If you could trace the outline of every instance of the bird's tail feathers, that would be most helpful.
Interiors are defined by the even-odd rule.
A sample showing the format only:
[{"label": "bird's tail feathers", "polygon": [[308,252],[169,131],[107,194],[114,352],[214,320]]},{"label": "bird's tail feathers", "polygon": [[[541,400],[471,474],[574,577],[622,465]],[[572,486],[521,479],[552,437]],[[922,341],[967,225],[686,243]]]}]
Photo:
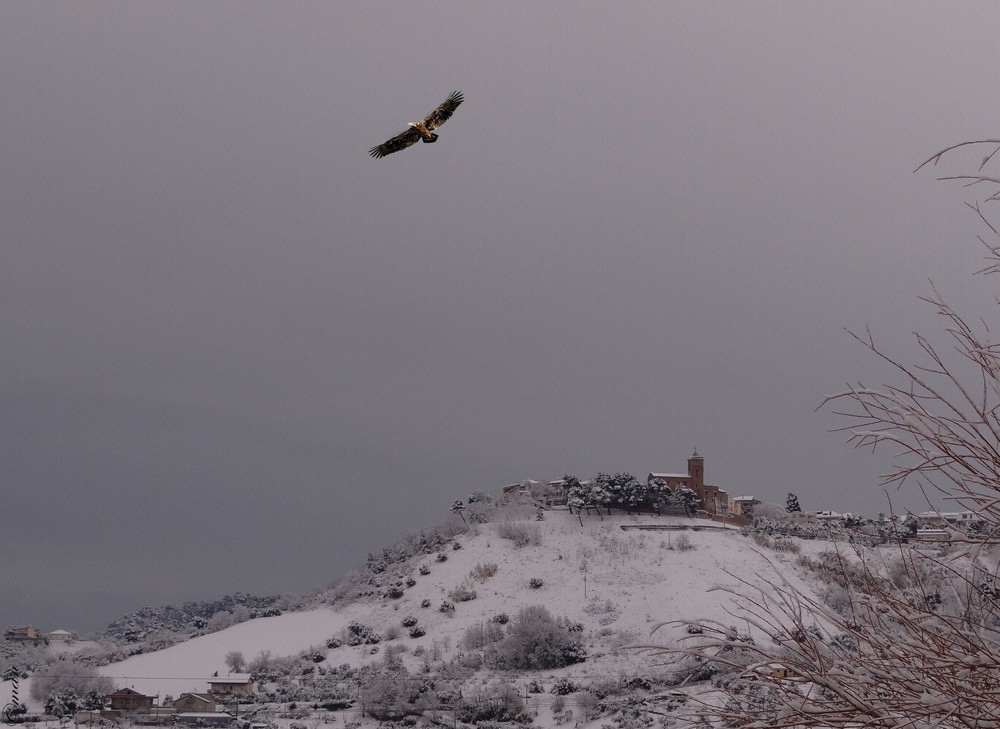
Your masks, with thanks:
[{"label": "bird's tail feathers", "polygon": [[422,140],[425,143],[432,143],[436,141],[440,136],[434,133],[431,133],[429,137],[423,137]]}]

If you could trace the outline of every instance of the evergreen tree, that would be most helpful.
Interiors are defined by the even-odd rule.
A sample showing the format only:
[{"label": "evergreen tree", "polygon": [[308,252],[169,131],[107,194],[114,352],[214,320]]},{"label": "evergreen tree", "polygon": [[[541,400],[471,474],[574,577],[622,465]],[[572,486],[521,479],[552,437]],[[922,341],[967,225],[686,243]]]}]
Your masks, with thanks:
[{"label": "evergreen tree", "polygon": [[600,507],[602,506],[608,509],[610,516],[610,506],[612,499],[604,483],[595,480],[588,485],[585,491],[585,499],[588,509],[593,507],[603,521],[603,517],[600,512]]},{"label": "evergreen tree", "polygon": [[686,515],[690,516],[696,511],[699,504],[699,499],[697,495],[693,490],[686,486],[680,486],[675,492],[675,498],[684,508]]},{"label": "evergreen tree", "polygon": [[786,512],[791,513],[802,511],[796,494],[792,492],[788,492],[786,500]]},{"label": "evergreen tree", "polygon": [[654,478],[645,486],[645,498],[659,514],[661,506],[669,505],[671,492],[665,481],[658,478]]},{"label": "evergreen tree", "polygon": [[78,705],[78,698],[75,690],[71,688],[67,688],[61,691],[51,693],[44,704],[44,709],[45,713],[58,718],[65,716],[70,716],[76,712]]},{"label": "evergreen tree", "polygon": [[104,708],[106,703],[106,698],[103,693],[95,689],[90,689],[83,697],[80,702],[80,709],[87,710],[97,711]]},{"label": "evergreen tree", "polygon": [[573,514],[573,508],[580,508],[581,486],[579,479],[569,474],[565,474],[561,483],[561,487],[566,497],[568,507]]},{"label": "evergreen tree", "polygon": [[626,472],[622,473],[617,473],[614,477],[614,481],[617,485],[617,489],[622,506],[630,513],[632,509],[638,508],[644,500],[644,489],[635,477],[629,473]]},{"label": "evergreen tree", "polygon": [[621,500],[620,486],[615,478],[608,474],[604,473],[598,473],[592,481],[592,487],[602,493],[607,494],[607,507],[620,506]]}]

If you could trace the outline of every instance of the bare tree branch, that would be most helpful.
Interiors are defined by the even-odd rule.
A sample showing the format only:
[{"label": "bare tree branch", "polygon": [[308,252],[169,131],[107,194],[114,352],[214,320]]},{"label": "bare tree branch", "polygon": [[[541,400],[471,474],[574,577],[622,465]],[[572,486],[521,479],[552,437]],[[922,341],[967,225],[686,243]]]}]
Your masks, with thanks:
[{"label": "bare tree branch", "polygon": [[[651,655],[727,668],[733,677],[717,684],[720,691],[701,700],[698,711],[724,726],[785,728],[814,727],[883,727],[897,729],[1000,729],[1000,551],[995,547],[1000,530],[1000,341],[992,334],[989,317],[971,318],[952,308],[932,282],[930,294],[919,298],[934,308],[943,326],[935,337],[914,333],[922,360],[910,365],[882,348],[869,329],[851,336],[898,375],[898,383],[872,388],[860,383],[824,398],[821,405],[846,422],[839,428],[857,448],[890,448],[894,456],[883,483],[899,487],[911,483],[973,513],[984,531],[981,539],[959,534],[949,548],[936,552],[901,544],[892,551],[856,547],[853,553],[839,550],[821,563],[800,560],[804,568],[819,570],[830,591],[822,598],[803,593],[775,567],[774,575],[754,580],[737,578],[737,588],[725,588],[739,605],[731,614],[748,627],[745,635],[726,625],[705,622],[675,645],[646,645]],[[993,238],[978,238],[987,249],[985,273],[1000,273],[1000,235],[980,203],[1000,201],[1000,178],[983,173],[988,164],[1000,158],[1000,139],[987,139],[961,143],[939,151],[915,169],[937,164],[952,151],[978,144],[992,147],[974,173],[939,178],[962,181],[985,195],[968,204]]]}]

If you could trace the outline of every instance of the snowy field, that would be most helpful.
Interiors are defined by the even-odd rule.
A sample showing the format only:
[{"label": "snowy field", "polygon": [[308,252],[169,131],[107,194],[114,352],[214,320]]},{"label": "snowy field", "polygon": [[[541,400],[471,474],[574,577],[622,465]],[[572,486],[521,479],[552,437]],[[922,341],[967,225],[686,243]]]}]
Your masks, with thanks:
[{"label": "snowy field", "polygon": [[[503,611],[512,616],[524,605],[543,604],[554,616],[564,616],[585,626],[591,660],[563,671],[582,673],[616,670],[637,671],[648,658],[620,648],[629,645],[670,642],[683,634],[682,626],[666,626],[653,634],[653,627],[668,620],[707,619],[727,620],[728,595],[714,588],[738,583],[734,576],[768,575],[773,567],[739,531],[622,531],[621,525],[702,525],[707,523],[680,517],[614,515],[603,519],[585,515],[582,523],[566,511],[549,511],[542,522],[525,521],[527,528],[538,528],[542,544],[517,548],[496,534],[497,524],[478,525],[473,532],[457,537],[463,549],[447,551],[448,561],[438,562],[430,555],[414,565],[426,564],[431,573],[424,576],[413,570],[416,584],[397,600],[365,599],[337,609],[323,608],[253,620],[152,653],[139,655],[100,669],[120,687],[130,687],[147,694],[175,695],[185,691],[205,691],[207,678],[216,673],[226,675],[225,654],[240,650],[249,661],[262,652],[284,657],[314,647],[325,650],[325,641],[356,620],[382,631],[412,613],[428,633],[419,639],[401,638],[411,646],[450,642],[450,651],[467,628]],[[458,603],[454,613],[444,614],[436,609],[452,589],[465,582],[474,567],[487,563],[497,564],[496,576],[472,585],[477,592],[476,600]],[[343,647],[328,651],[327,665],[359,664],[374,660],[367,646]],[[770,560],[795,582],[794,555],[770,554]],[[826,542],[803,542],[804,548],[829,548]],[[542,588],[529,588],[531,578],[541,579]],[[689,540],[690,549],[677,549],[678,541]],[[432,608],[420,608],[422,600],[431,599]]]},{"label": "snowy field", "polygon": [[[545,675],[594,679],[654,672],[656,659],[636,648],[647,644],[670,644],[685,635],[683,620],[713,619],[732,624],[730,594],[717,588],[738,585],[738,578],[753,580],[755,576],[773,576],[775,569],[801,589],[810,591],[794,564],[797,555],[760,550],[737,530],[646,531],[620,528],[647,525],[687,527],[708,526],[709,522],[681,517],[584,515],[582,522],[564,510],[546,511],[544,521],[528,519],[515,523],[538,535],[539,544],[517,547],[497,534],[503,523],[480,524],[456,538],[462,549],[446,549],[443,563],[430,554],[413,560],[404,571],[417,581],[397,599],[366,597],[338,605],[256,619],[155,652],[137,655],[99,669],[119,688],[127,687],[161,698],[186,692],[204,692],[210,676],[227,674],[226,654],[239,650],[250,663],[263,652],[279,658],[315,648],[326,654],[325,666],[349,664],[355,667],[383,659],[368,646],[325,648],[326,640],[341,633],[352,620],[363,623],[383,633],[409,615],[416,616],[427,634],[413,640],[403,629],[398,640],[410,649],[400,657],[414,673],[421,663],[412,651],[419,645],[438,651],[445,660],[454,655],[466,630],[504,611],[513,618],[526,605],[544,605],[553,615],[581,623],[588,660]],[[455,612],[443,613],[437,608],[463,582],[477,592],[476,599],[456,604]],[[469,577],[476,566],[495,563],[496,574],[480,582]],[[831,548],[828,541],[800,541],[803,554]],[[42,709],[30,696],[30,678],[20,688],[32,711]],[[531,588],[530,581],[541,581],[541,587]],[[419,574],[424,565],[430,574]]]}]

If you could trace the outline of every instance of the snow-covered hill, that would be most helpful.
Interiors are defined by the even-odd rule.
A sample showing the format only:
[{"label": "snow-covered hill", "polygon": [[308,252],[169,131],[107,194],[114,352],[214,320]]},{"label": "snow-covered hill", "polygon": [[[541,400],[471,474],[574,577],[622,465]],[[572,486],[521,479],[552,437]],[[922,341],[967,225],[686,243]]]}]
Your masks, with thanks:
[{"label": "snow-covered hill", "polygon": [[[703,619],[729,620],[730,595],[714,588],[736,584],[737,579],[773,573],[774,566],[804,591],[810,589],[794,567],[794,555],[760,553],[751,540],[732,529],[722,530],[709,522],[681,517],[642,515],[585,516],[582,520],[564,510],[544,511],[544,520],[527,519],[474,525],[454,540],[461,548],[447,547],[436,554],[421,555],[381,577],[384,585],[396,576],[415,580],[398,598],[375,595],[308,610],[253,620],[155,652],[139,655],[99,669],[119,687],[130,687],[144,693],[163,696],[206,690],[208,677],[227,674],[226,654],[239,650],[250,663],[262,654],[281,657],[312,649],[325,655],[324,666],[372,664],[383,659],[370,645],[326,647],[327,640],[342,634],[352,621],[367,625],[383,636],[397,631],[397,641],[381,643],[381,647],[403,644],[408,648],[399,658],[415,672],[421,663],[413,653],[420,645],[446,660],[460,651],[461,638],[469,628],[504,612],[513,618],[524,605],[539,605],[584,627],[582,638],[589,657],[586,661],[546,674],[581,677],[632,675],[650,672],[654,659],[630,647],[651,642],[668,643],[683,635],[683,625],[670,624],[653,633],[654,627],[664,622]],[[497,533],[512,527],[537,543],[518,546]],[[415,639],[399,626],[405,616],[415,617],[426,634]],[[475,600],[454,601],[448,594],[463,585],[476,592]],[[495,574],[480,581],[471,576],[477,566],[496,565]],[[686,527],[684,531],[645,531],[641,527]],[[803,542],[806,551],[829,547],[820,542]],[[455,611],[442,612],[439,608],[444,600],[454,603]],[[22,687],[22,696],[30,696],[30,685]]]}]

